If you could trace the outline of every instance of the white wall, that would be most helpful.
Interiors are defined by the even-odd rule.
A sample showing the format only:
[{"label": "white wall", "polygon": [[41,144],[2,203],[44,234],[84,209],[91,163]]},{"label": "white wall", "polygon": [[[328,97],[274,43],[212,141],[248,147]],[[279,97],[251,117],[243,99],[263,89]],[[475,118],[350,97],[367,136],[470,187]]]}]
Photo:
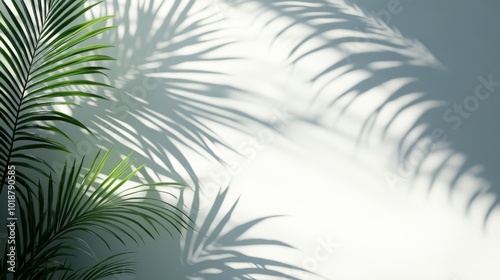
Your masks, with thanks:
[{"label": "white wall", "polygon": [[[137,279],[246,279],[237,268],[252,267],[252,263],[281,262],[277,270],[299,279],[392,280],[491,280],[500,278],[500,216],[496,206],[499,195],[497,114],[499,85],[481,87],[475,97],[482,78],[500,82],[499,55],[499,3],[494,1],[416,1],[406,0],[354,1],[359,5],[338,1],[188,1],[109,1],[96,14],[115,14],[116,34],[101,39],[117,46],[110,53],[119,60],[111,66],[110,79],[117,89],[104,93],[116,103],[94,103],[92,109],[72,112],[99,132],[97,144],[125,154],[134,149],[137,161],[147,164],[147,180],[185,180],[199,192],[200,205],[193,208],[189,189],[184,194],[185,202],[201,229],[181,240],[152,243],[141,249]],[[197,246],[185,242],[214,233],[200,252],[189,251]],[[465,101],[470,110],[460,114],[453,111],[453,105]],[[282,279],[286,276],[272,276],[269,270],[254,279]],[[223,202],[216,200],[217,192],[228,187],[229,191]],[[224,216],[239,196],[239,201],[231,217],[224,221]],[[96,151],[83,139],[79,145],[83,150]],[[319,275],[297,272],[288,265],[309,270]],[[284,216],[261,221],[255,219],[274,215]],[[254,227],[240,226],[251,220],[257,221]],[[202,228],[204,220],[212,224],[212,228]],[[209,210],[220,208],[215,219]],[[248,238],[248,247],[236,241]],[[287,243],[297,249],[287,248],[277,241]],[[234,248],[241,253],[228,257]],[[371,11],[377,13],[381,19],[370,16]],[[204,271],[202,265],[213,268]],[[120,279],[135,279],[125,275]]]}]

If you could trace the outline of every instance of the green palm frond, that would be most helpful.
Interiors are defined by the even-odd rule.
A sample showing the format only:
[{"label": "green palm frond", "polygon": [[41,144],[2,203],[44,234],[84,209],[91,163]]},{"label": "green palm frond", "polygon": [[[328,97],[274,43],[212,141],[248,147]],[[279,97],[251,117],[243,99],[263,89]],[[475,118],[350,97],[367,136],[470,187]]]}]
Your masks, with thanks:
[{"label": "green palm frond", "polygon": [[109,257],[89,268],[80,270],[76,272],[71,273],[67,271],[58,279],[65,280],[88,280],[101,279],[110,276],[121,274],[134,273],[134,271],[129,267],[134,264],[127,260],[126,253],[122,253],[120,254],[116,254]]},{"label": "green palm frond", "polygon": [[[54,105],[75,106],[75,102],[68,102],[63,99],[71,98],[103,98],[93,93],[79,90],[79,88],[100,86],[107,87],[105,84],[85,79],[84,75],[102,75],[106,68],[93,65],[93,63],[105,60],[113,60],[108,56],[95,54],[96,51],[112,46],[102,44],[82,45],[88,40],[113,28],[97,26],[112,17],[108,16],[82,22],[81,18],[85,13],[98,4],[86,5],[87,0],[27,0],[23,1],[13,0],[0,0],[0,8],[0,157],[1,180],[0,193],[5,182],[7,166],[12,165],[31,168],[36,165],[42,167],[34,169],[44,175],[48,175],[48,165],[42,158],[26,154],[34,149],[44,149],[67,151],[67,147],[61,142],[42,135],[47,134],[55,134],[69,138],[56,124],[64,123],[79,127],[90,132],[84,124],[68,114],[52,109]],[[21,172],[18,178],[20,185],[32,181],[28,175]]]},{"label": "green palm frond", "polygon": [[78,270],[74,268],[71,259],[84,253],[94,256],[93,247],[83,236],[88,236],[97,240],[109,249],[114,245],[109,240],[118,240],[123,246],[130,242],[139,243],[144,241],[144,236],[155,238],[163,232],[171,233],[184,231],[188,226],[189,218],[173,205],[159,198],[147,197],[152,185],[158,188],[154,192],[171,194],[159,187],[164,186],[172,187],[180,185],[176,183],[143,184],[130,187],[126,185],[139,169],[130,171],[133,163],[129,160],[130,156],[122,160],[105,178],[100,178],[109,156],[109,151],[100,159],[99,154],[95,157],[89,169],[85,170],[82,166],[84,159],[81,163],[66,164],[58,180],[49,179],[47,184],[38,184],[37,192],[27,192],[19,201],[19,216],[17,246],[18,258],[16,279],[58,279],[54,277],[62,274],[64,279],[96,279],[118,273],[129,272],[128,263],[124,255],[118,255],[98,262],[94,267]]}]

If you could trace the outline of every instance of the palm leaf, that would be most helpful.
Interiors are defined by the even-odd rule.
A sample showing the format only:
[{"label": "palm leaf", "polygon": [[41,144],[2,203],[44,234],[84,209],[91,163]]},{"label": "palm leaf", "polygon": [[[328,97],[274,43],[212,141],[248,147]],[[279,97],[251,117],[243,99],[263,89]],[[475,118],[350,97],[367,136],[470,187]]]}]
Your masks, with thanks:
[{"label": "palm leaf", "polygon": [[135,272],[129,267],[134,263],[127,261],[126,255],[128,255],[126,252],[121,254],[116,254],[109,257],[89,268],[80,270],[72,273],[68,271],[61,275],[59,279],[72,280],[86,280],[101,279],[110,276],[126,273],[131,273]]},{"label": "palm leaf", "polygon": [[[104,179],[99,179],[109,157],[109,151],[100,160],[97,154],[88,170],[83,169],[83,160],[79,163],[67,164],[57,180],[49,179],[47,184],[39,184],[36,192],[25,193],[19,203],[19,221],[17,246],[18,258],[16,279],[56,279],[60,276],[65,279],[97,279],[119,273],[130,273],[129,264],[123,254],[118,254],[98,262],[95,266],[89,268],[75,269],[71,257],[81,256],[81,252],[94,256],[90,243],[83,236],[90,236],[99,240],[102,244],[111,249],[112,245],[109,236],[125,245],[130,241],[137,243],[144,241],[144,235],[155,239],[163,230],[172,235],[172,231],[180,232],[186,229],[189,219],[174,206],[160,199],[147,197],[151,184],[123,187],[140,169],[131,170],[132,163],[127,156]],[[154,187],[169,186],[179,186],[175,183],[156,183]],[[155,192],[169,193],[158,188]]]},{"label": "palm leaf", "polygon": [[[63,100],[69,98],[103,98],[99,95],[78,90],[81,86],[108,86],[102,83],[92,82],[82,77],[86,75],[102,75],[106,68],[92,65],[92,63],[113,59],[108,56],[93,53],[111,46],[99,44],[81,46],[84,42],[112,28],[113,27],[98,27],[99,24],[108,20],[110,16],[101,17],[80,23],[80,19],[85,13],[98,4],[86,5],[87,0],[66,1],[60,0],[17,1],[11,0],[0,0],[0,7],[0,125],[0,160],[1,178],[0,193],[5,182],[7,166],[13,164],[21,166],[42,166],[34,170],[46,176],[50,168],[43,159],[35,156],[25,157],[30,151],[40,149],[68,151],[67,146],[57,140],[51,139],[45,135],[54,134],[68,138],[64,132],[56,127],[53,123],[63,123],[79,127],[88,131],[87,127],[80,121],[67,114],[53,109],[53,105],[73,106],[77,104]],[[33,182],[32,177],[22,171],[17,174],[19,183]]]}]

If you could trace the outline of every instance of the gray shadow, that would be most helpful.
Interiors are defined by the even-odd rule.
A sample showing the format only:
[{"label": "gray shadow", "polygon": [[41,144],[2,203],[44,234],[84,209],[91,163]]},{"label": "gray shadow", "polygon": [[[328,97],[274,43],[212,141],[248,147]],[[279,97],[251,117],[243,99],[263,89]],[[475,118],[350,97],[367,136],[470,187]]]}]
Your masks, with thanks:
[{"label": "gray shadow", "polygon": [[[108,77],[115,89],[100,92],[111,101],[98,101],[85,104],[89,110],[74,112],[76,119],[86,119],[89,127],[97,132],[97,140],[82,140],[77,143],[78,153],[92,153],[96,147],[114,147],[115,152],[126,154],[131,149],[135,151],[134,160],[150,168],[154,174],[142,172],[144,182],[155,182],[157,176],[165,176],[180,182],[190,182],[181,195],[178,207],[187,209],[190,218],[197,223],[182,236],[177,236],[171,241],[167,235],[144,246],[146,253],[134,259],[142,264],[155,263],[162,266],[138,274],[145,279],[185,279],[189,277],[201,277],[205,279],[253,279],[254,275],[286,277],[290,279],[297,279],[285,271],[306,271],[291,265],[259,256],[248,255],[239,251],[237,247],[262,246],[293,248],[289,245],[274,239],[239,239],[243,234],[269,217],[257,219],[232,227],[228,224],[232,212],[225,214],[219,211],[225,199],[225,192],[218,196],[208,210],[208,217],[205,221],[198,219],[201,212],[199,203],[201,187],[199,183],[198,170],[193,166],[187,152],[206,158],[221,165],[225,164],[218,154],[220,150],[234,151],[224,140],[224,136],[218,134],[209,127],[207,123],[246,134],[253,125],[274,129],[270,123],[252,115],[234,105],[240,99],[247,100],[240,104],[262,103],[262,97],[253,95],[231,84],[217,81],[228,81],[230,69],[226,71],[213,70],[210,63],[239,60],[243,58],[220,55],[216,52],[235,41],[221,36],[218,25],[222,19],[218,15],[194,16],[208,12],[204,10],[195,10],[195,0],[128,1],[122,6],[118,0],[104,2],[101,14],[111,14],[111,10],[124,12],[117,13],[111,23],[119,29],[108,37],[99,39],[96,43],[108,43],[116,46],[106,53],[118,60],[108,65],[111,70]],[[184,192],[194,192],[193,204],[184,205]],[[109,279],[127,279],[131,275],[118,275]],[[160,7],[169,7],[167,14],[161,13]],[[151,197],[160,198],[159,194],[151,193]],[[205,255],[205,260],[199,260],[200,254]],[[130,18],[130,13],[134,14],[135,18]],[[222,220],[216,220],[222,215]]]},{"label": "gray shadow", "polygon": [[[430,101],[445,105],[439,106],[421,111],[417,120],[398,141],[397,152],[400,164],[415,176],[421,173],[422,164],[432,152],[451,147],[456,152],[440,162],[437,168],[431,172],[432,181],[429,187],[430,192],[437,179],[449,165],[455,155],[464,154],[468,160],[454,169],[449,183],[451,191],[455,188],[459,179],[469,171],[489,182],[489,186],[477,186],[480,190],[469,198],[469,207],[481,194],[494,194],[496,198],[484,218],[485,224],[491,212],[500,204],[500,179],[496,170],[500,160],[500,150],[496,148],[500,136],[491,125],[498,116],[494,108],[500,101],[494,95],[499,90],[500,72],[500,58],[497,54],[500,44],[500,36],[497,32],[500,25],[500,21],[495,12],[499,9],[500,3],[493,1],[470,2],[464,1],[399,1],[400,6],[389,8],[389,1],[373,1],[363,0],[351,2],[315,1],[293,1],[275,0],[271,1],[255,1],[264,7],[264,11],[271,10],[278,14],[268,24],[283,17],[293,20],[290,24],[277,33],[276,40],[297,24],[305,25],[313,30],[312,34],[292,46],[288,57],[291,66],[320,51],[330,49],[343,50],[342,46],[369,44],[382,47],[380,51],[369,47],[353,52],[347,51],[344,60],[333,64],[325,69],[319,69],[311,82],[326,79],[333,81],[339,77],[359,70],[370,71],[370,77],[341,92],[329,92],[323,87],[311,97],[313,103],[320,96],[331,95],[330,104],[310,122],[316,124],[341,98],[354,93],[354,97],[341,110],[341,115],[357,100],[371,89],[398,78],[413,79],[397,90],[390,93],[390,97],[373,111],[368,118],[361,120],[363,129],[357,141],[360,146],[369,137],[383,109],[388,105],[412,93],[419,92],[421,96],[402,106],[384,123],[382,141],[388,141],[387,132],[399,117],[408,110]],[[319,47],[311,48],[306,44],[310,39],[321,36],[334,30],[357,32],[362,35],[344,36],[327,42]],[[488,86],[479,80],[481,76],[487,80],[490,74],[496,85],[490,87],[492,96],[479,101],[475,95],[476,87],[483,85],[483,95],[487,95]],[[454,104],[463,104],[465,98],[475,98],[479,105],[475,106],[473,101],[467,106],[472,109],[461,116],[454,109]],[[391,66],[374,69],[370,65],[375,62],[398,62]],[[418,152],[424,157],[416,163],[409,164],[411,155]],[[335,69],[342,69],[341,73],[330,79],[329,74]],[[431,139],[433,144],[422,150],[422,143]],[[410,136],[418,131],[420,135],[415,139]],[[227,1],[236,5],[245,1]],[[476,171],[478,165],[483,166],[482,170]]]},{"label": "gray shadow", "polygon": [[[228,188],[218,193],[213,202],[212,206],[206,215],[198,209],[200,194],[198,187],[194,192],[194,196],[189,204],[189,216],[196,222],[195,230],[188,229],[178,240],[167,241],[153,246],[148,246],[141,250],[140,257],[149,261],[142,262],[136,277],[151,279],[268,279],[300,279],[298,275],[315,274],[302,268],[269,258],[261,254],[249,254],[243,252],[245,248],[252,247],[266,248],[266,250],[288,250],[292,251],[296,249],[290,245],[273,238],[245,237],[245,233],[256,227],[263,227],[262,222],[280,217],[278,216],[271,216],[254,219],[247,222],[234,224],[231,218],[237,207],[238,201],[227,200]],[[185,200],[181,198],[179,206],[185,204]],[[222,210],[226,205],[230,207],[229,211]]]}]

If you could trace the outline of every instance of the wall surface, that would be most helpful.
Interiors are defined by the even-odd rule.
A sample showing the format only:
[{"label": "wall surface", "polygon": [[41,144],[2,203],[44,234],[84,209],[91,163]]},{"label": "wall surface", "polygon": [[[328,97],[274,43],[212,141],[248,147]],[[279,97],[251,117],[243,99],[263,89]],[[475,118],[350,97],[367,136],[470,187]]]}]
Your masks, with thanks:
[{"label": "wall surface", "polygon": [[137,276],[123,275],[118,279],[202,279],[479,280],[500,280],[499,160],[498,109],[500,105],[500,1],[414,0],[303,1],[265,0],[143,1],[107,0],[88,16],[114,14],[115,33],[99,41],[115,45],[109,78],[115,89],[101,92],[115,102],[88,103],[89,109],[70,112],[100,133],[96,140],[84,139],[77,144],[81,152],[94,152],[93,142],[123,155],[135,150],[136,161],[147,165],[144,180],[173,180],[186,182],[191,186],[180,194],[198,228],[173,241],[151,242],[140,248]]}]

